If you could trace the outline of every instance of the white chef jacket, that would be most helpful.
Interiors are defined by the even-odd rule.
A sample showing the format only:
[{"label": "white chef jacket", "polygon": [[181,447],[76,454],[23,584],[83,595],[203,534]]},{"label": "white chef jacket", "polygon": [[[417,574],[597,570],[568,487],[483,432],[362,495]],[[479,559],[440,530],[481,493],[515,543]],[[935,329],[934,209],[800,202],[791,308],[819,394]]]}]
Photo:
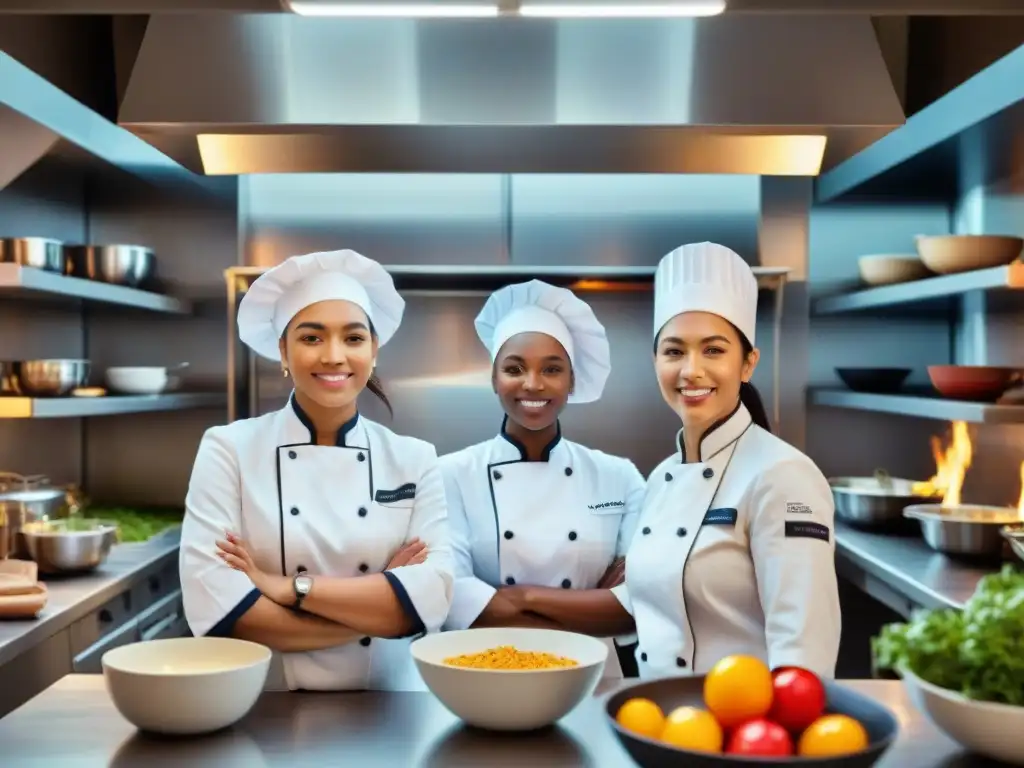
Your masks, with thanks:
[{"label": "white chef jacket", "polygon": [[[221,562],[214,542],[230,529],[245,538],[256,566],[268,572],[349,577],[382,572],[398,548],[416,536],[430,548],[426,562],[384,572],[401,603],[413,619],[416,633],[439,631],[450,605],[453,581],[443,485],[433,445],[397,434],[358,414],[338,431],[337,446],[316,446],[313,425],[292,397],[283,410],[209,429],[201,441],[190,482],[181,539],[180,566],[185,616],[194,635],[230,635],[235,621],[261,597],[247,576]],[[368,638],[322,651],[282,654],[285,679],[291,690],[420,689],[424,687],[408,651],[410,639]]]},{"label": "white chef jacket", "polygon": [[[615,558],[623,555],[635,527],[644,492],[644,479],[631,461],[571,442],[557,435],[545,449],[539,462],[528,461],[526,447],[506,432],[504,423],[499,436],[440,458],[446,491],[456,580],[452,606],[445,627],[460,630],[472,625],[497,591],[498,584],[523,584],[570,589],[594,589]],[[622,676],[612,641],[608,639],[610,654],[605,670],[607,676]]]},{"label": "white chef jacket", "polygon": [[740,653],[757,657],[772,667],[798,665],[826,678],[834,677],[840,637],[841,620],[834,557],[834,502],[828,482],[808,456],[753,423],[743,404],[702,438],[699,463],[685,463],[682,448],[651,472],[637,529],[627,553],[625,584],[613,590],[635,619],[639,643],[636,653],[640,677],[706,673],[723,656]]}]

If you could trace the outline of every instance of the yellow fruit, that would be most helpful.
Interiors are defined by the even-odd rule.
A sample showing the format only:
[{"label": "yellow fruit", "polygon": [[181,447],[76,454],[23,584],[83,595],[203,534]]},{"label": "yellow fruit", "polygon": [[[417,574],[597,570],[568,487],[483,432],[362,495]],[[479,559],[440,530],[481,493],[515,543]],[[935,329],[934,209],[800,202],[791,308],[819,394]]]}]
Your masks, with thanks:
[{"label": "yellow fruit", "polygon": [[860,751],[867,748],[869,744],[869,738],[865,729],[857,720],[845,715],[826,715],[819,718],[806,728],[799,740],[797,751],[800,756],[817,757],[839,756]]},{"label": "yellow fruit", "polygon": [[665,717],[660,707],[651,700],[640,698],[634,698],[625,702],[617,712],[616,719],[620,726],[636,734],[650,738],[657,739],[662,733],[665,722]]},{"label": "yellow fruit", "polygon": [[672,746],[683,749],[707,752],[720,752],[723,744],[723,731],[715,717],[708,711],[692,707],[684,706],[673,710],[667,718],[661,736],[662,741]]},{"label": "yellow fruit", "polygon": [[722,658],[707,674],[704,684],[704,700],[706,706],[724,728],[730,728],[748,720],[765,716],[770,710],[773,699],[773,686],[771,672],[765,663],[754,657],[738,655]]}]

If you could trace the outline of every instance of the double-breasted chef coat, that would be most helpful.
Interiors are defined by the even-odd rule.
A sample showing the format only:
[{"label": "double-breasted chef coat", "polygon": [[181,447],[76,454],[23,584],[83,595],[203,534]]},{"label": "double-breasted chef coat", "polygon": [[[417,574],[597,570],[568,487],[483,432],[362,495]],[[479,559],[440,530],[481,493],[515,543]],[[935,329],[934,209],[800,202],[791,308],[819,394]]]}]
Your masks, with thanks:
[{"label": "double-breasted chef coat", "polygon": [[[228,530],[237,531],[247,542],[256,566],[268,572],[348,577],[383,572],[396,550],[416,536],[430,549],[425,563],[395,568],[385,574],[415,625],[414,634],[439,630],[449,610],[453,580],[447,528],[445,493],[434,446],[417,439],[398,435],[358,414],[340,429],[336,446],[315,446],[315,429],[293,398],[279,411],[209,429],[202,439],[188,490],[180,553],[184,610],[193,635],[230,635],[234,622],[261,597],[245,574],[230,568],[217,557],[215,541]],[[424,687],[408,651],[409,639],[368,638],[322,651],[282,654],[284,674],[289,689],[324,690],[367,689],[412,690]]]},{"label": "double-breasted chef coat", "polygon": [[686,464],[682,448],[651,472],[638,526],[627,553],[625,584],[613,590],[636,621],[638,639],[637,660],[640,677],[705,673],[724,656],[744,653],[765,661],[770,667],[800,666],[827,678],[834,677],[841,627],[834,557],[834,502],[828,482],[807,456],[752,422],[743,404],[702,438],[699,462]]},{"label": "double-breasted chef coat", "polygon": [[[453,601],[445,628],[462,629],[470,627],[494,596],[498,586],[520,584],[569,589],[594,589],[615,558],[623,555],[634,528],[644,492],[644,479],[632,462],[567,440],[559,433],[544,451],[540,462],[528,461],[525,446],[507,433],[504,426],[497,437],[440,458],[447,496],[453,557],[456,576]],[[610,654],[606,666],[606,676],[622,676],[612,639],[608,639]]]}]

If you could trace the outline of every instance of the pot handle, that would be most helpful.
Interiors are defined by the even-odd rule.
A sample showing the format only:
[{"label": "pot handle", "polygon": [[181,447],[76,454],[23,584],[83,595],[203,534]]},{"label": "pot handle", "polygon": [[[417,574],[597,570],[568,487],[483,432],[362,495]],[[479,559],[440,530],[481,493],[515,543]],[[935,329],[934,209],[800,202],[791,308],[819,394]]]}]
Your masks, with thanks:
[{"label": "pot handle", "polygon": [[915,508],[915,505],[911,505],[904,508],[903,513],[903,517],[921,520],[925,520],[929,519],[926,514]]},{"label": "pot handle", "polygon": [[892,482],[891,477],[885,469],[879,468],[874,470],[873,474],[880,487],[888,491],[892,491]]},{"label": "pot handle", "polygon": [[34,486],[49,486],[50,482],[49,478],[43,475],[22,475],[14,472],[0,471],[0,491],[5,490],[12,490],[16,488],[19,490],[29,490]]}]

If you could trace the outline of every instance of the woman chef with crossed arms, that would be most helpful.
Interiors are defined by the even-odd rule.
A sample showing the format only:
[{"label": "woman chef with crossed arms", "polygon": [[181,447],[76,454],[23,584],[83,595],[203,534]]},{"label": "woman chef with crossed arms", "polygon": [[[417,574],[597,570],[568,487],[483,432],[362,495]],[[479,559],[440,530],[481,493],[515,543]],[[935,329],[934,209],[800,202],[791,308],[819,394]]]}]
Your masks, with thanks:
[{"label": "woman chef with crossed arms", "polygon": [[678,674],[705,674],[725,655],[748,655],[764,661],[770,668],[802,667],[824,678],[834,678],[840,637],[840,610],[834,561],[833,500],[827,481],[809,457],[771,434],[761,401],[750,381],[760,354],[754,346],[758,286],[750,267],[732,250],[710,242],[683,246],[662,258],[655,276],[654,363],[662,397],[682,421],[675,452],[651,473],[636,533],[626,554],[626,583],[612,590],[635,620],[638,638],[637,659],[641,678]]},{"label": "woman chef with crossed arms", "polygon": [[[608,588],[621,582],[621,557],[634,529],[644,489],[644,478],[630,461],[563,439],[558,419],[567,402],[593,402],[599,400],[610,370],[610,352],[605,330],[590,307],[569,290],[534,280],[505,287],[490,296],[476,320],[476,330],[492,359],[492,384],[505,413],[500,434],[486,441],[440,458],[447,494],[456,577],[452,608],[445,625],[450,628],[509,626],[559,628],[605,637],[612,651],[611,635],[632,633],[632,622]],[[606,675],[622,676],[614,653],[606,664]]]},{"label": "woman chef with crossed arms", "polygon": [[238,312],[239,337],[260,355],[280,362],[285,377],[291,375],[295,388],[287,404],[276,412],[209,429],[201,441],[188,490],[180,556],[185,615],[194,635],[229,636],[260,642],[281,654],[288,688],[318,690],[423,688],[408,649],[408,636],[439,629],[449,610],[452,584],[443,483],[433,445],[397,434],[359,415],[356,397],[367,388],[387,403],[373,373],[378,350],[398,329],[405,306],[388,273],[376,262],[349,250],[295,256],[257,278],[243,299]]}]

